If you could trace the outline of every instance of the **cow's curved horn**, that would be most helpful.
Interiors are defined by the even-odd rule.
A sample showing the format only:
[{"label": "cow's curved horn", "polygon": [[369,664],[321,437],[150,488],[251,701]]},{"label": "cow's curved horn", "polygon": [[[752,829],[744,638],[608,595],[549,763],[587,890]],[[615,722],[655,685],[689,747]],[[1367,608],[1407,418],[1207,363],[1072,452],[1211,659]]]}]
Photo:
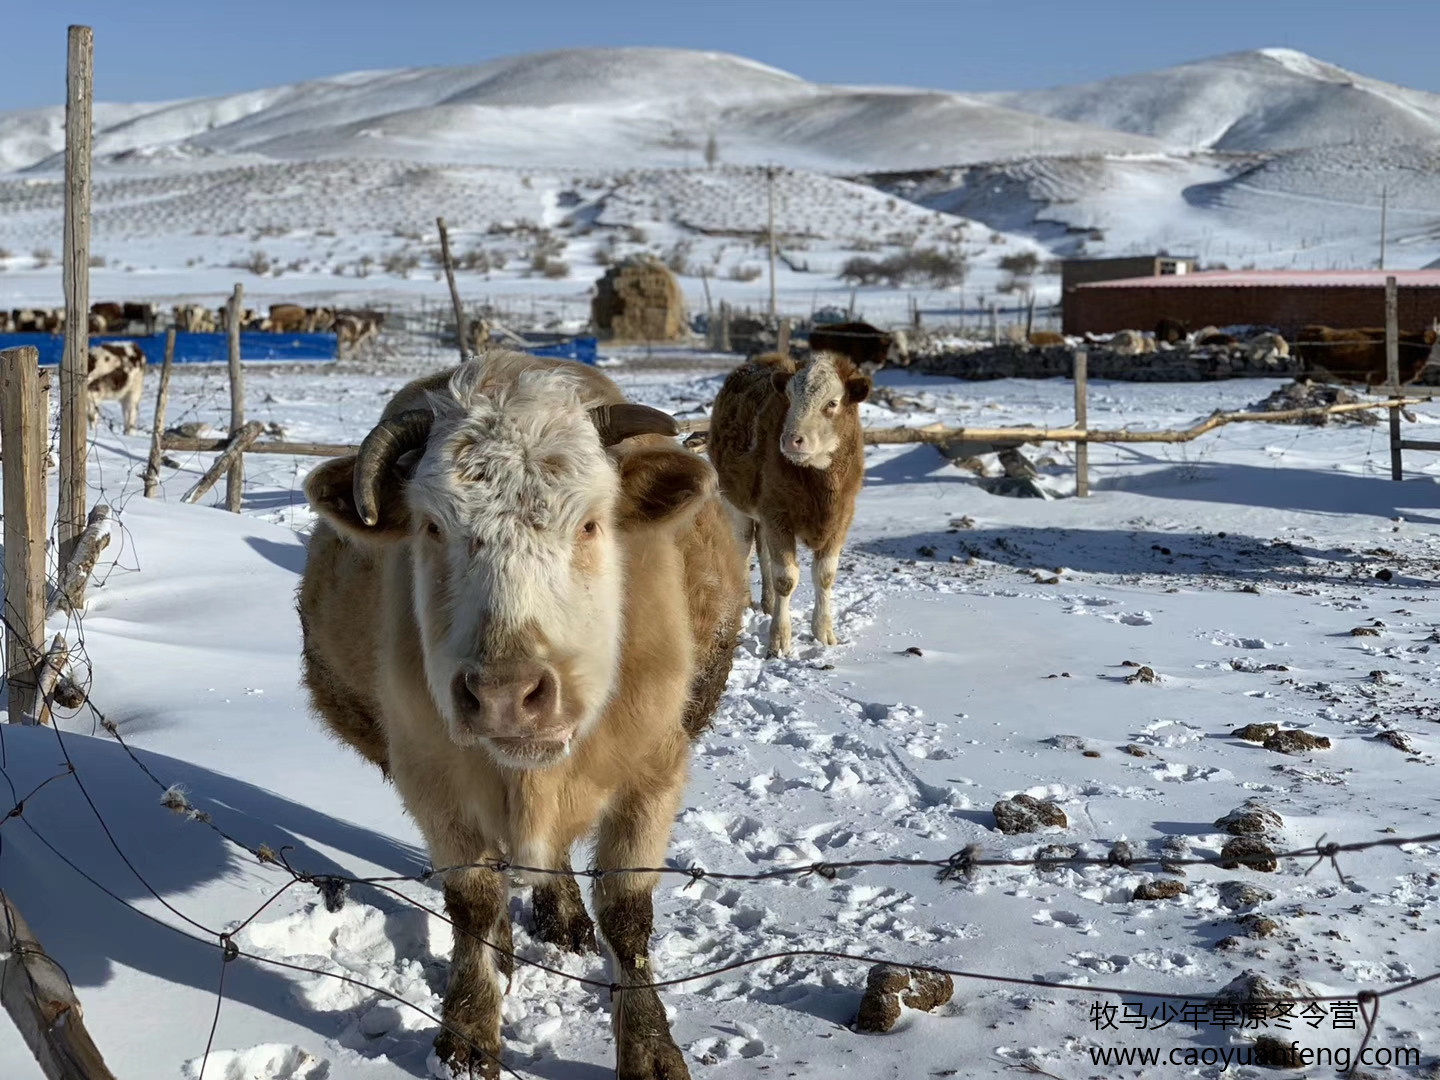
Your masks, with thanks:
[{"label": "cow's curved horn", "polygon": [[353,473],[353,496],[358,514],[365,525],[374,526],[379,522],[379,489],[383,477],[405,452],[424,446],[435,418],[429,409],[418,409],[404,412],[380,422],[363,440],[358,452]]},{"label": "cow's curved horn", "polygon": [[673,417],[663,411],[640,404],[623,402],[594,407],[589,410],[589,415],[600,436],[602,445],[610,446],[630,437],[644,434],[677,435],[680,430]]}]

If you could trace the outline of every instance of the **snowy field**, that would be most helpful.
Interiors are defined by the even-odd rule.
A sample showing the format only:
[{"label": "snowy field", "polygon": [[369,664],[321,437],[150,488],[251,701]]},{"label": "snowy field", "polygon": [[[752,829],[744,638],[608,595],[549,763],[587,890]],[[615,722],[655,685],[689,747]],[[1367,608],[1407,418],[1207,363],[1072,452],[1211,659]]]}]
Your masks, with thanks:
[{"label": "snowy field", "polygon": [[[750,616],[720,714],[699,743],[670,851],[672,865],[749,874],[788,865],[895,857],[942,861],[973,844],[983,857],[1028,859],[1050,844],[1101,860],[1123,839],[1136,859],[1213,859],[1228,839],[1215,820],[1254,798],[1279,816],[1268,840],[1277,852],[1327,841],[1366,843],[1439,832],[1440,676],[1440,458],[1409,453],[1405,483],[1390,483],[1384,427],[1227,427],[1188,446],[1094,447],[1090,500],[997,498],[929,446],[874,448],[836,589],[838,647],[808,641],[809,573],[801,574],[795,659],[763,660],[767,617]],[[156,779],[149,778],[87,711],[50,730],[2,728],[4,776],[22,796],[75,762],[0,827],[0,882],[75,983],[90,1030],[118,1077],[198,1078],[223,970],[217,935],[230,932],[245,957],[223,967],[224,999],[205,1076],[224,1080],[425,1077],[451,942],[433,885],[352,886],[340,911],[329,911],[316,887],[292,879],[216,833],[270,848],[303,872],[417,876],[427,860],[393,789],[310,718],[298,681],[299,632],[293,601],[311,518],[298,493],[311,460],[249,456],[243,514],[178,504],[209,456],[178,454],[158,501],[139,496],[148,437],[124,438],[108,404],[90,467],[92,496],[117,506],[121,527],[99,571],[81,627],[97,705]],[[1341,853],[1334,866],[1290,859],[1272,873],[1191,864],[1178,876],[1150,864],[986,867],[951,881],[924,867],[869,868],[756,883],[667,879],[657,892],[656,976],[673,979],[775,952],[821,949],[1054,984],[1008,984],[956,978],[951,1003],[875,1037],[849,1030],[869,965],[812,957],[773,960],[696,980],[663,993],[694,1077],[992,1077],[1219,1076],[1218,1066],[1107,1066],[1093,1054],[1130,1048],[1221,1054],[1267,1029],[1137,1022],[1168,994],[1209,996],[1251,970],[1325,996],[1387,991],[1440,969],[1440,841]],[[527,935],[529,894],[515,892],[516,950],[559,973],[520,966],[504,1005],[507,1064],[525,1078],[595,1080],[613,1073],[605,996],[564,976],[607,980],[601,964],[540,945]],[[868,425],[1060,423],[1070,418],[1071,386],[1063,381],[972,384],[885,374]],[[402,376],[250,370],[247,413],[300,440],[359,441]],[[1265,397],[1273,383],[1094,384],[1089,417],[1096,426],[1175,426]],[[1428,1071],[1365,1066],[1373,1076],[1435,1076],[1440,982],[1383,997],[1370,1047],[1393,1054],[1415,1048]],[[610,370],[635,398],[686,416],[703,415],[724,374],[719,366],[668,369],[631,358]],[[172,381],[169,421],[224,425],[229,403],[222,372],[184,372]],[[1268,1031],[1307,1048],[1354,1052],[1366,1024],[1336,1008],[1315,1026],[1300,1010]],[[1030,834],[999,833],[991,806],[1020,792],[1057,802],[1069,824]],[[1331,748],[1287,755],[1232,736],[1238,727],[1267,723],[1328,738]],[[0,1077],[38,1076],[12,1027],[0,1022]],[[1050,489],[1068,494],[1070,451],[1050,446],[1036,453]],[[159,782],[180,785],[216,828],[163,807]],[[1137,886],[1163,879],[1185,887],[1169,900],[1134,900]],[[1413,434],[1432,438],[1440,407],[1422,407]],[[1108,1028],[1095,1003],[1133,1014]],[[1130,681],[1146,665],[1159,681]]]}]

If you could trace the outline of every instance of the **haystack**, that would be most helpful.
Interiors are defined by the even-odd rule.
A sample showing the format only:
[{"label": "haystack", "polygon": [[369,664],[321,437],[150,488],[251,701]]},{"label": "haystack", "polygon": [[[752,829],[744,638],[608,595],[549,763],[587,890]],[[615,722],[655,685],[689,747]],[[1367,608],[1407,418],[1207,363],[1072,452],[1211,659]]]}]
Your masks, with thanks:
[{"label": "haystack", "polygon": [[597,331],[617,340],[640,341],[675,341],[687,335],[683,294],[674,276],[662,262],[650,256],[634,256],[611,267],[599,281],[592,304],[592,318]]}]

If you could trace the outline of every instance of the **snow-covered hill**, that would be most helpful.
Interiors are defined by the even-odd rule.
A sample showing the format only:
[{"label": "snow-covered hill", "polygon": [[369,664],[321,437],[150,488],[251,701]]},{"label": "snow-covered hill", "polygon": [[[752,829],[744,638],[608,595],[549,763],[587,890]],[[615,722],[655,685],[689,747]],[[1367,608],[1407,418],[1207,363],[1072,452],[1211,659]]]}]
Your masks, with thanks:
[{"label": "snow-covered hill", "polygon": [[1349,143],[1411,143],[1440,138],[1440,95],[1412,90],[1354,73],[1292,50],[1271,48],[1225,55],[1151,72],[1047,90],[977,95],[984,100],[1046,117],[1155,138],[1176,150],[1273,151]]},{"label": "snow-covered hill", "polygon": [[[836,275],[847,259],[925,245],[965,259],[970,303],[1021,296],[1001,261],[1019,253],[1053,269],[1053,257],[1171,249],[1235,267],[1351,268],[1375,264],[1382,190],[1388,193],[1387,264],[1419,268],[1440,259],[1440,96],[1381,83],[1285,49],[1241,53],[1084,86],[1018,94],[953,94],[911,89],[819,85],[730,54],[632,48],[571,50],[506,58],[478,66],[353,73],[228,96],[148,105],[96,105],[94,231],[100,287],[118,296],[224,294],[235,279],[288,295],[351,289],[341,278],[367,278],[366,289],[441,292],[433,260],[433,220],[440,214],[485,269],[461,291],[533,296],[539,286],[572,306],[611,258],[645,249],[675,264],[696,307],[716,295],[751,306],[766,300],[756,239],[767,218],[764,166],[781,166],[774,213],[782,236],[780,302],[794,308],[849,301],[849,285]],[[0,305],[59,302],[62,109],[0,115]],[[965,298],[947,285],[909,281],[902,289],[869,288],[869,310],[948,309]],[[1043,271],[1029,282],[1044,304],[1058,296],[1058,278]],[[719,165],[705,168],[707,144],[713,138]]]},{"label": "snow-covered hill", "polygon": [[[273,89],[145,107],[123,106],[111,123],[98,116],[95,152],[99,158],[184,158],[243,153],[288,160],[379,158],[521,166],[626,168],[699,164],[712,133],[724,162],[756,164],[772,162],[833,172],[930,167],[1034,153],[1133,152],[1159,148],[1151,139],[1029,115],[967,96],[919,90],[821,86],[729,54],[661,49],[572,49],[508,58],[477,66],[352,73]],[[53,166],[63,142],[63,126],[38,123],[33,112],[0,116],[0,169]]]}]

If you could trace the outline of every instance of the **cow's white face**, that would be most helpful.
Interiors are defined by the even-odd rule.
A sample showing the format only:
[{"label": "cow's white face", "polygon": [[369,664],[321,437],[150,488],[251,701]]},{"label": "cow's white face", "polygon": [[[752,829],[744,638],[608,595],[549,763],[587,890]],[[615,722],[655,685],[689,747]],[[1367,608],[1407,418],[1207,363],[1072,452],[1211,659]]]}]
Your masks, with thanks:
[{"label": "cow's white face", "polygon": [[616,676],[623,615],[621,594],[624,572],[614,530],[619,478],[575,392],[553,378],[523,377],[518,386],[493,397],[472,388],[456,387],[463,409],[441,405],[427,446],[407,487],[414,580],[414,610],[423,636],[425,673],[434,701],[458,745],[485,745],[504,765],[533,766],[564,756],[606,705]]},{"label": "cow's white face", "polygon": [[871,383],[868,377],[853,373],[853,367],[842,376],[836,356],[824,352],[816,354],[792,376],[787,373],[777,373],[774,377],[775,386],[788,397],[789,404],[780,436],[780,450],[786,459],[795,465],[825,470],[830,464],[842,438],[837,423],[846,409],[852,409],[868,396]]},{"label": "cow's white face", "polygon": [[432,402],[428,435],[386,475],[369,522],[351,494],[356,458],[333,461],[313,472],[305,487],[312,505],[343,533],[363,541],[404,544],[413,575],[413,616],[419,630],[425,683],[455,745],[486,750],[498,764],[512,768],[537,768],[564,758],[602,714],[617,683],[625,617],[623,529],[674,526],[689,519],[715,487],[714,469],[703,459],[671,443],[623,444],[607,452],[573,375],[551,370],[525,372],[498,385],[486,383],[482,363],[460,367],[447,392]]}]

